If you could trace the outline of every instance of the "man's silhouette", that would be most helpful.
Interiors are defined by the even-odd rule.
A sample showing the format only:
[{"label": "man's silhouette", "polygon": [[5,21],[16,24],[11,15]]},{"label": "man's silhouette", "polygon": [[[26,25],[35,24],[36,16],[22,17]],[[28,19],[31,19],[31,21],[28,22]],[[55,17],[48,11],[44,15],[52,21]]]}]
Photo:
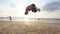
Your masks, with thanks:
[{"label": "man's silhouette", "polygon": [[12,20],[11,16],[9,16],[9,19]]},{"label": "man's silhouette", "polygon": [[41,10],[37,8],[35,4],[30,4],[32,5],[27,6],[25,13],[26,16],[28,13],[28,11],[31,11],[35,13],[39,10],[39,11]]}]

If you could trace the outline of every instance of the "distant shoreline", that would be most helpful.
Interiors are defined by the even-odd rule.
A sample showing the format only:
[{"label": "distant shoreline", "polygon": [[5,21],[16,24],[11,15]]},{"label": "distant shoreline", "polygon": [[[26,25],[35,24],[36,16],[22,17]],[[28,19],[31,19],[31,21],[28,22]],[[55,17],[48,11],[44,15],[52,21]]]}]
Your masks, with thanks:
[{"label": "distant shoreline", "polygon": [[10,17],[13,19],[11,20],[10,19],[9,17],[0,17],[0,21],[24,21],[29,20],[27,21],[35,22],[33,21],[42,22],[40,21],[45,22],[60,22],[60,18],[27,18],[23,17],[25,18],[21,17]]}]

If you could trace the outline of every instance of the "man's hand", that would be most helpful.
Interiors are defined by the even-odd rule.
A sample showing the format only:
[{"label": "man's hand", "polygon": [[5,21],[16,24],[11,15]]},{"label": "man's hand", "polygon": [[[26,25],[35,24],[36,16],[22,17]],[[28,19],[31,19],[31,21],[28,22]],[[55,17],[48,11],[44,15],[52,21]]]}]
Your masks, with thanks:
[{"label": "man's hand", "polygon": [[39,11],[40,13],[40,9],[38,9]]}]

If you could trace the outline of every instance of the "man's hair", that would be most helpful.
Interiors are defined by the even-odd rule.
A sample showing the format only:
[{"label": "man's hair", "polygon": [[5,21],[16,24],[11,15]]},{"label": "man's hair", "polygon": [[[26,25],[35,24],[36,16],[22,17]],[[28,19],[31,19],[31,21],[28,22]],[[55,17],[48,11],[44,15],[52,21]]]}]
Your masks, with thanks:
[{"label": "man's hair", "polygon": [[35,7],[35,4],[33,4],[31,5]]}]

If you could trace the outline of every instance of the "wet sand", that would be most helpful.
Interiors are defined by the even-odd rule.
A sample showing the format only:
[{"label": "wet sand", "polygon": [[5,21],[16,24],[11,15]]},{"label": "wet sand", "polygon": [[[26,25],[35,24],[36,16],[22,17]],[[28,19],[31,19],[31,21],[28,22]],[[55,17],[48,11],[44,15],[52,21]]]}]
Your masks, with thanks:
[{"label": "wet sand", "polygon": [[36,22],[30,22],[18,21],[0,21],[0,34],[60,34],[60,23],[48,23],[38,22],[40,23]]}]

